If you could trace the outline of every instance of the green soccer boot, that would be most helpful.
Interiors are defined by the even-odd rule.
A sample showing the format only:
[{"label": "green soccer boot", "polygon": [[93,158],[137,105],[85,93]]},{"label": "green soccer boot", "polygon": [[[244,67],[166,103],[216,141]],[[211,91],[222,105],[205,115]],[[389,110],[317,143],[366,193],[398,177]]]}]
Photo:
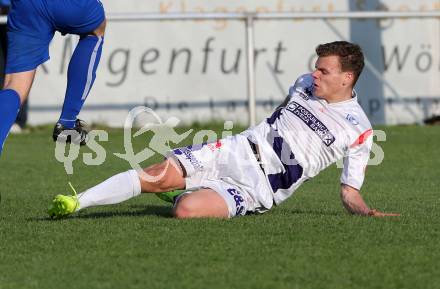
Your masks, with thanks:
[{"label": "green soccer boot", "polygon": [[156,193],[155,195],[159,198],[165,201],[165,202],[174,203],[176,197],[183,193],[185,191],[183,190],[175,190],[173,191],[161,193]]},{"label": "green soccer boot", "polygon": [[50,218],[54,219],[58,219],[69,216],[70,215],[74,213],[79,207],[79,202],[77,196],[65,195],[58,194],[54,199],[53,198],[51,205],[49,206],[48,213]]},{"label": "green soccer boot", "polygon": [[58,219],[69,216],[75,212],[79,207],[79,202],[76,191],[69,181],[69,185],[74,194],[75,195],[63,195],[59,194],[53,199],[48,209],[48,213],[51,219]]}]

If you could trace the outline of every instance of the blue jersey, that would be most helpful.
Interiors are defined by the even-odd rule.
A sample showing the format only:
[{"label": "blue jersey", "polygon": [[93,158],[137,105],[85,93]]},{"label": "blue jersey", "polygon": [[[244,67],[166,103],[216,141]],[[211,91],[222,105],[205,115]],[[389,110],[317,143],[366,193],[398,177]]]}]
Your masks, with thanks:
[{"label": "blue jersey", "polygon": [[49,45],[56,30],[64,34],[76,34],[80,35],[87,34],[94,31],[105,19],[104,9],[100,0],[12,0],[11,7],[8,18],[8,53],[6,67],[6,73],[14,73],[32,70],[49,59]]}]

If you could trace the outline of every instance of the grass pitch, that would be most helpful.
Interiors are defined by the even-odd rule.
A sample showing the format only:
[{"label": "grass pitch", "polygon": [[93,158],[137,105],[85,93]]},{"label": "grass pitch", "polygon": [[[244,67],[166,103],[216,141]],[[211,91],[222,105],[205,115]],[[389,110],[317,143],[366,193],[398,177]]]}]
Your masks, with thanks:
[{"label": "grass pitch", "polygon": [[[388,140],[378,143],[386,154],[381,166],[370,166],[362,192],[365,199],[371,207],[386,211],[402,213],[402,217],[381,219],[351,216],[342,209],[339,197],[339,169],[333,166],[302,186],[291,199],[262,216],[249,216],[228,220],[177,220],[170,217],[170,206],[152,195],[143,195],[122,204],[85,210],[73,218],[57,221],[47,220],[46,209],[54,194],[68,191],[67,181],[71,181],[79,192],[117,173],[130,168],[127,162],[114,156],[115,152],[124,152],[122,130],[109,130],[109,142],[101,143],[107,151],[106,161],[101,166],[85,166],[81,156],[90,149],[81,149],[80,157],[74,163],[74,175],[67,176],[61,163],[55,160],[50,129],[41,129],[27,135],[10,136],[0,161],[0,288],[241,288],[409,288],[440,288],[440,251],[439,156],[440,127],[423,127],[410,126],[384,128]],[[147,142],[145,138],[136,141],[137,152],[141,150]]]}]

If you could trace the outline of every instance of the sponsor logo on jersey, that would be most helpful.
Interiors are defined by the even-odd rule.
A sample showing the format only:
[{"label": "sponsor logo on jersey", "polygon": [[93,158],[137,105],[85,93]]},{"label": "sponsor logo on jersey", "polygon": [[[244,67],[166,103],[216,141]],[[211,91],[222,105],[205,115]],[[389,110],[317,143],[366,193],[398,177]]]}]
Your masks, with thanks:
[{"label": "sponsor logo on jersey", "polygon": [[359,125],[359,121],[352,115],[351,114],[347,114],[346,119],[347,120],[352,124],[355,125]]},{"label": "sponsor logo on jersey", "polygon": [[305,123],[323,142],[326,146],[330,146],[335,140],[334,136],[324,124],[314,115],[308,110],[293,100],[286,108],[290,112],[291,112]]},{"label": "sponsor logo on jersey", "polygon": [[191,164],[196,170],[201,170],[203,169],[203,165],[200,162],[194,155],[192,152],[191,147],[190,145],[189,147],[174,149],[173,151],[175,155],[184,155],[185,157]]},{"label": "sponsor logo on jersey", "polygon": [[244,201],[243,197],[242,197],[240,192],[233,188],[228,188],[227,191],[233,198],[235,202],[236,208],[236,216],[243,215],[245,214]]}]

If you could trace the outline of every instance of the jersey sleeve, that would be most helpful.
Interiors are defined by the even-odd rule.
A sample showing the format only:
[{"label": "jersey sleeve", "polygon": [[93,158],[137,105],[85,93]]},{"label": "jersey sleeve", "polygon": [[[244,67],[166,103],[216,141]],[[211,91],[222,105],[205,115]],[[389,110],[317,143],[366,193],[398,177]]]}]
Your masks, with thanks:
[{"label": "jersey sleeve", "polygon": [[364,180],[366,168],[370,155],[373,139],[372,133],[373,133],[371,128],[361,134],[356,140],[349,148],[347,153],[343,160],[343,169],[342,174],[340,179],[341,183],[348,185],[354,188],[359,190],[362,186]]}]

